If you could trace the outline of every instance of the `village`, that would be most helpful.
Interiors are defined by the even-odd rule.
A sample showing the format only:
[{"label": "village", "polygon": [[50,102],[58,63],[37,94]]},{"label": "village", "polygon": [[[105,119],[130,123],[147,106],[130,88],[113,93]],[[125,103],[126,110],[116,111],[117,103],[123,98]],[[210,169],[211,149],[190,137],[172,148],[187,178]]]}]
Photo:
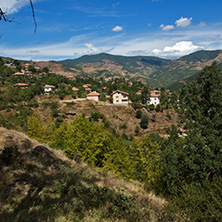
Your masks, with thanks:
[{"label": "village", "polygon": [[[142,95],[142,91],[144,86],[143,80],[139,85],[137,83],[133,82],[126,78],[115,78],[117,79],[110,78],[106,78],[103,80],[94,78],[94,83],[100,82],[104,83],[101,88],[96,88],[89,83],[85,83],[81,85],[75,86],[76,78],[79,83],[79,78],[84,82],[87,82],[87,78],[77,77],[71,76],[64,76],[69,82],[61,80],[60,84],[63,84],[63,88],[71,87],[70,94],[73,93],[75,99],[83,100],[85,99],[97,102],[102,101],[108,101],[114,105],[128,105],[132,103],[130,91],[132,95],[132,90],[129,88],[132,88],[133,84],[137,86],[133,89],[138,91],[133,92],[138,98]],[[22,89],[26,89],[36,83],[29,80],[34,80],[44,82],[43,80],[46,79],[46,83],[51,81],[47,81],[47,77],[56,75],[54,73],[50,72],[48,68],[46,67],[41,70],[41,68],[27,63],[21,67],[21,71],[13,73],[11,76],[17,82],[12,86]],[[153,89],[153,91],[151,86],[149,91],[147,91],[147,98],[146,105],[154,105],[155,108],[160,103],[161,91],[157,89]],[[59,89],[58,85],[48,84],[44,84],[42,94],[47,95],[52,94],[56,94]],[[110,84],[114,85],[118,85],[118,87],[115,86],[112,92],[107,88]],[[12,63],[8,64],[5,64],[13,70],[17,67]],[[167,89],[168,95],[172,94]],[[22,80],[26,80],[23,83]],[[125,87],[126,91],[123,90]],[[88,79],[90,83],[91,80]]]}]

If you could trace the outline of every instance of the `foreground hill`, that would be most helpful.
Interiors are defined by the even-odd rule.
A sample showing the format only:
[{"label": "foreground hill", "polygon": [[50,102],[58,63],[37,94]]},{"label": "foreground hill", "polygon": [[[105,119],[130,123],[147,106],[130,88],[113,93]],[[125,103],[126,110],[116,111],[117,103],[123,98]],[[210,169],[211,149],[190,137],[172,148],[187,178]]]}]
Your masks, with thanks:
[{"label": "foreground hill", "polygon": [[111,55],[103,53],[96,55],[92,55],[84,56],[80,58],[76,59],[67,59],[56,63],[62,65],[66,72],[84,75],[88,75],[96,77],[112,77],[117,76],[125,77],[130,79],[144,81],[151,85],[160,87],[161,86],[167,86],[172,84],[175,82],[180,81],[191,76],[195,74],[200,70],[207,65],[211,65],[213,61],[222,62],[222,54],[220,50],[210,51],[200,50],[202,51],[195,52],[175,60],[171,60],[163,59],[157,57],[143,56],[139,56],[131,57]]},{"label": "foreground hill", "polygon": [[37,142],[20,133],[0,127],[0,213],[1,221],[7,222],[24,221],[123,221],[158,221],[162,206],[166,202],[162,199],[157,197],[151,193],[147,193],[143,188],[141,184],[134,182],[131,183],[116,179],[114,176],[106,174],[91,168],[82,162],[78,164],[74,161],[68,160],[61,151],[49,149],[43,146]]}]

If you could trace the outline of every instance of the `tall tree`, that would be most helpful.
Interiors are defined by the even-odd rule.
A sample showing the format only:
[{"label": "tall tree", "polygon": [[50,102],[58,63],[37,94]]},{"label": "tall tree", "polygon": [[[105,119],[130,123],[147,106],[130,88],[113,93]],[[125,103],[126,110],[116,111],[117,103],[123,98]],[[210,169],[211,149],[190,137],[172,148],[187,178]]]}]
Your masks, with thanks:
[{"label": "tall tree", "polygon": [[222,77],[220,68],[215,62],[210,66],[205,67],[196,80],[182,88],[179,94],[179,108],[181,116],[181,126],[186,132],[185,138],[178,138],[176,129],[174,131],[166,144],[167,150],[164,154],[165,156],[162,164],[162,168],[164,172],[163,179],[168,189],[179,188],[178,185],[182,183],[202,183],[206,178],[210,180],[221,175],[222,173],[222,102]]}]

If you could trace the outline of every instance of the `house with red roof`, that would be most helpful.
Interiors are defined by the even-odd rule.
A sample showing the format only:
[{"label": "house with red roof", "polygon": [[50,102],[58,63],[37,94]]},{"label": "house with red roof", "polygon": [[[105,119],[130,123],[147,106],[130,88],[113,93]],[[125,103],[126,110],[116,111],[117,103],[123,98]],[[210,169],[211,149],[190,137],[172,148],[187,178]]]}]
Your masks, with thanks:
[{"label": "house with red roof", "polygon": [[79,89],[75,87],[74,88],[73,86],[72,91],[76,92],[80,90]]},{"label": "house with red roof", "polygon": [[87,99],[95,101],[99,101],[99,99],[100,93],[98,93],[95,91],[92,92],[88,94],[87,95]]},{"label": "house with red roof", "polygon": [[17,83],[12,86],[16,87],[20,87],[22,89],[26,89],[28,86],[28,84],[24,83]]},{"label": "house with red roof", "polygon": [[152,90],[154,91],[150,91],[150,98],[149,105],[153,105],[152,104],[156,106],[157,105],[160,103],[160,95],[161,91],[157,90]]},{"label": "house with red roof", "polygon": [[44,92],[50,92],[55,90],[55,86],[51,85],[45,85],[44,90]]}]

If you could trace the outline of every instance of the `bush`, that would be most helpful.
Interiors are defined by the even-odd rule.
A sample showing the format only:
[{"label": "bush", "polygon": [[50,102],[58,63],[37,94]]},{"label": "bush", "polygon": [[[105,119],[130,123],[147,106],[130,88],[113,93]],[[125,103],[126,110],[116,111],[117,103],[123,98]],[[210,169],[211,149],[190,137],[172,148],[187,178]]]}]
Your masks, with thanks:
[{"label": "bush", "polygon": [[141,119],[141,120],[140,124],[141,128],[145,129],[148,128],[149,118],[146,114],[142,114]]},{"label": "bush", "polygon": [[222,178],[219,177],[210,182],[209,180],[204,181],[203,185],[199,185],[189,184],[183,185],[180,191],[180,195],[176,195],[169,203],[166,207],[165,211],[171,214],[172,218],[176,217],[181,221],[205,221],[209,222],[218,221],[222,221],[222,188],[221,184],[222,182]]},{"label": "bush", "polygon": [[132,106],[135,110],[140,109],[143,107],[141,103],[137,102],[132,103]]},{"label": "bush", "polygon": [[142,112],[139,108],[136,112],[136,118],[140,119],[143,113]]},{"label": "bush", "polygon": [[151,121],[154,122],[156,121],[156,116],[155,112],[152,116]]}]

